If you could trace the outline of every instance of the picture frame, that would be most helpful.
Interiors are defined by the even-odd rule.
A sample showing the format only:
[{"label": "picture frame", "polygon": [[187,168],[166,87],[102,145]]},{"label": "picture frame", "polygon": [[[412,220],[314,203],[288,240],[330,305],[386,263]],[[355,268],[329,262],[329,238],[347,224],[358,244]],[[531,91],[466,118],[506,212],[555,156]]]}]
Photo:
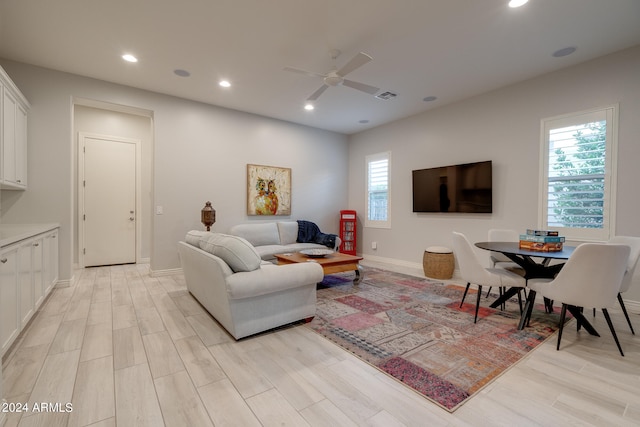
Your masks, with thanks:
[{"label": "picture frame", "polygon": [[247,215],[252,216],[287,216],[291,215],[291,168],[279,167],[251,164],[247,164]]}]

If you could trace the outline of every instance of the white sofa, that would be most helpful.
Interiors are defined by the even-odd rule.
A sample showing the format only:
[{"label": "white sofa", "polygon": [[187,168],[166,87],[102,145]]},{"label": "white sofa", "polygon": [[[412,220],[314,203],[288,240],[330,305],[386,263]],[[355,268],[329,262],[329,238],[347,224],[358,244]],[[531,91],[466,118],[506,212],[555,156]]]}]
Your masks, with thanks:
[{"label": "white sofa", "polygon": [[190,231],[184,240],[177,244],[182,267],[188,290],[202,305],[234,338],[238,339],[297,321],[315,316],[316,304],[316,284],[323,279],[322,267],[315,263],[302,263],[278,266],[261,260],[260,255],[250,243],[240,237],[200,231]]},{"label": "white sofa", "polygon": [[[316,243],[297,243],[298,231],[298,225],[297,221],[280,221],[278,222],[254,223],[239,224],[230,228],[229,234],[242,237],[252,244],[260,255],[263,260],[268,261],[275,261],[275,254],[291,252],[299,252],[300,250],[320,248],[327,249],[327,247]],[[340,238],[336,236],[336,246],[332,249],[337,250],[341,242]]]}]

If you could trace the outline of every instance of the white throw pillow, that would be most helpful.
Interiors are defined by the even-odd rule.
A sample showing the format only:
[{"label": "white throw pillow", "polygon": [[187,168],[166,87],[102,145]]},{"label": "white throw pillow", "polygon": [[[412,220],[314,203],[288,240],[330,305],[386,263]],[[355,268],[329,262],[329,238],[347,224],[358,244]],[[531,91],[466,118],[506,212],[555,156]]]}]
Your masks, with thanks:
[{"label": "white throw pillow", "polygon": [[199,243],[201,239],[202,238],[211,234],[213,233],[205,231],[199,230],[191,230],[186,234],[185,238],[185,242],[197,247],[199,247]]},{"label": "white throw pillow", "polygon": [[234,272],[246,272],[255,270],[260,268],[261,258],[255,248],[245,239],[241,237],[216,233],[212,233],[208,236],[203,236],[199,243],[201,249],[214,255],[225,261]]}]

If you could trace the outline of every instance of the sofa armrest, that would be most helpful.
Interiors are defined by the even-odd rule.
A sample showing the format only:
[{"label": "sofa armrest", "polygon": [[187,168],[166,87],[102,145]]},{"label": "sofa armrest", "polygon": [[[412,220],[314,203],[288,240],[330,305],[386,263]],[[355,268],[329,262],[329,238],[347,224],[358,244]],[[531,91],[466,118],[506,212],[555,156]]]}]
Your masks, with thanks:
[{"label": "sofa armrest", "polygon": [[275,265],[263,265],[259,269],[249,272],[239,272],[232,275],[227,278],[227,291],[230,299],[238,299],[252,297],[312,284],[315,286],[317,283],[322,281],[324,275],[322,267],[316,263],[297,263],[299,264]]}]

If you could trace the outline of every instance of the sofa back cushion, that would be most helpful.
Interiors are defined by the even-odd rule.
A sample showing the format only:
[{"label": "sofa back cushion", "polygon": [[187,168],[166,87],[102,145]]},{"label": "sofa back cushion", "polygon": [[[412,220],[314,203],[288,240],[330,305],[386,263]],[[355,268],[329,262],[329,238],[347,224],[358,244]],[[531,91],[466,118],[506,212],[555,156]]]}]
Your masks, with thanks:
[{"label": "sofa back cushion", "polygon": [[278,230],[279,232],[280,244],[285,245],[296,243],[298,235],[298,225],[297,221],[282,221],[277,223]]},{"label": "sofa back cushion", "polygon": [[239,224],[231,227],[229,234],[236,236],[242,237],[255,246],[272,245],[280,245],[280,239],[277,226],[275,222],[269,222],[267,223]]},{"label": "sofa back cushion", "polygon": [[210,235],[206,235],[201,238],[199,243],[200,249],[210,253],[224,260],[234,272],[246,272],[255,270],[260,268],[261,258],[255,248],[245,239],[241,237],[217,233],[211,233]]}]

